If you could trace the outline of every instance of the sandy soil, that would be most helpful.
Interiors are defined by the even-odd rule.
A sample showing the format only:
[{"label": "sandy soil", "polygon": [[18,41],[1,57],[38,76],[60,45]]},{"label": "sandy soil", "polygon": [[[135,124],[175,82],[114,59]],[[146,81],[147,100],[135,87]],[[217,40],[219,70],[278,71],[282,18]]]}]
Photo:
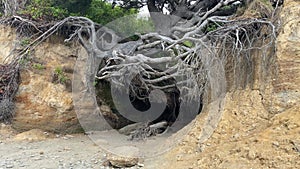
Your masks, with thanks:
[{"label": "sandy soil", "polygon": [[102,168],[100,167],[105,158],[105,153],[102,152],[101,149],[90,140],[88,136],[84,135],[79,135],[53,136],[47,138],[39,134],[35,135],[33,134],[25,136],[16,136],[11,130],[5,129],[1,129],[0,148],[0,168],[30,168],[28,169],[47,168],[51,169],[58,168]]}]

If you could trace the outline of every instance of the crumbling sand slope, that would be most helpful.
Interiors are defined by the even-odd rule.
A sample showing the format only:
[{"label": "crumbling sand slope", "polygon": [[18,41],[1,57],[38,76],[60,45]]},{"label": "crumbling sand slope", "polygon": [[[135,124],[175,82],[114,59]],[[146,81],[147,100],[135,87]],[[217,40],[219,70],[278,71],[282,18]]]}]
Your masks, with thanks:
[{"label": "crumbling sand slope", "polygon": [[300,168],[300,104],[297,105],[269,119],[266,116],[268,113],[261,102],[261,96],[258,91],[246,90],[227,94],[225,109],[222,120],[212,137],[206,142],[202,144],[198,144],[197,136],[199,135],[201,126],[195,127],[199,130],[192,130],[183,143],[166,154],[163,164],[156,167],[165,168],[169,165],[179,169],[198,168]]},{"label": "crumbling sand slope", "polygon": [[218,126],[214,133],[205,143],[199,144],[198,137],[202,126],[196,122],[196,126],[185,139],[185,141],[174,149],[165,155],[166,160],[162,161],[160,166],[155,167],[165,168],[169,166],[180,169],[195,168],[300,168],[300,83],[299,79],[300,67],[300,12],[300,1],[294,0],[286,0],[280,15],[282,28],[279,34],[276,46],[277,61],[278,65],[277,70],[271,70],[277,73],[273,80],[272,84],[266,84],[268,92],[263,92],[258,89],[249,89],[227,93],[226,98],[225,110]]}]

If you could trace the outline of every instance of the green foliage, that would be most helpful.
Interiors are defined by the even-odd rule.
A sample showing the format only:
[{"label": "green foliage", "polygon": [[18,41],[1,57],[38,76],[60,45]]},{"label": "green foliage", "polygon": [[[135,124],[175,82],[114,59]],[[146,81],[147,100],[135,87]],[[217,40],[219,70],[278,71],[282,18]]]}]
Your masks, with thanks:
[{"label": "green foliage", "polygon": [[54,71],[54,73],[59,74],[63,74],[64,73],[62,68],[60,67],[56,67]]},{"label": "green foliage", "polygon": [[230,5],[226,5],[221,8],[223,10],[227,10],[231,9],[231,6]]},{"label": "green foliage", "polygon": [[[148,18],[138,18],[137,15],[137,9],[131,9],[127,10],[117,6],[116,5],[113,9],[112,5],[102,0],[92,0],[89,8],[85,16],[96,22],[100,24],[105,25],[110,28],[117,32],[120,36],[126,37],[129,35],[133,35],[136,33],[143,33],[148,32],[154,30],[154,25],[152,21]],[[136,37],[132,36],[134,37],[130,37],[131,40],[136,40]]]},{"label": "green foliage", "polygon": [[183,42],[183,45],[190,48],[194,46],[194,43],[190,41],[187,40]]},{"label": "green foliage", "polygon": [[66,80],[70,80],[69,79],[66,75],[62,68],[60,67],[56,67],[54,71],[54,79],[53,81],[57,83],[64,84],[68,81]]},{"label": "green foliage", "polygon": [[[25,15],[32,19],[39,20],[47,21],[58,20],[64,18],[68,16],[83,16],[87,17],[96,22],[103,25],[108,23],[118,18],[128,15],[136,14],[139,11],[136,9],[125,9],[118,6],[113,7],[112,4],[108,3],[104,0],[63,0],[65,1],[57,0],[29,0],[28,4],[27,4],[23,10],[19,11],[19,14]],[[137,22],[134,24],[138,24],[141,26],[142,23]]]},{"label": "green foliage", "polygon": [[92,0],[92,1],[87,11],[86,16],[87,17],[93,20],[93,21],[104,25],[116,19],[124,16],[133,14],[137,13],[137,10],[134,9],[126,10],[117,6],[116,6],[113,8],[111,4],[104,2],[106,1],[100,0]]},{"label": "green foliage", "polygon": [[[154,24],[150,18],[138,18],[136,14],[132,15],[126,16],[125,17],[118,19],[108,24],[107,25],[107,26],[117,32],[120,36],[125,37],[126,37],[129,35],[133,35],[137,33],[141,34],[153,31],[155,30]],[[133,36],[129,39],[133,40],[136,40],[134,36]]]},{"label": "green foliage", "polygon": [[26,66],[30,63],[30,59],[27,58],[29,57],[26,57],[22,58],[19,60],[18,61],[22,66]]},{"label": "green foliage", "polygon": [[214,23],[209,23],[206,27],[205,31],[208,32],[210,32],[216,30],[218,27],[218,25]]},{"label": "green foliage", "polygon": [[93,0],[53,0],[55,4],[56,5],[63,9],[65,9],[67,10],[69,15],[73,15],[82,16],[86,15],[86,13],[89,8],[92,1]]},{"label": "green foliage", "polygon": [[98,82],[96,79],[93,83],[94,88],[96,85],[97,87]]},{"label": "green foliage", "polygon": [[45,66],[39,63],[36,63],[32,65],[33,68],[38,70],[42,70],[45,69]]},{"label": "green foliage", "polygon": [[26,51],[24,56],[18,60],[18,61],[23,68],[29,66],[31,66],[31,63],[32,59],[31,61],[32,51],[30,49],[26,49],[28,50]]},{"label": "green foliage", "polygon": [[67,10],[56,5],[55,4],[54,0],[30,0],[28,5],[24,8],[26,9],[20,11],[19,13],[25,15],[27,15],[32,18],[37,20],[41,20],[48,21],[61,19],[67,16],[68,14]]},{"label": "green foliage", "polygon": [[204,32],[207,32],[205,33],[209,32],[214,31],[220,27],[225,25],[223,24],[225,23],[217,22],[210,22],[210,24],[209,22],[205,28],[204,27]]},{"label": "green foliage", "polygon": [[24,38],[20,41],[20,45],[23,47],[25,47],[30,44],[31,39],[29,38]]}]

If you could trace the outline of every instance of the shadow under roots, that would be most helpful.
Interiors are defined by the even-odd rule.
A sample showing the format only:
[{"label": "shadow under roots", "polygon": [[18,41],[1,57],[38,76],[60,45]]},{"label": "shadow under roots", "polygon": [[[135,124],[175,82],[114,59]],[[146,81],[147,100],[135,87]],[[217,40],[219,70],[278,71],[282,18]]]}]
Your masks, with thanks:
[{"label": "shadow under roots", "polygon": [[[169,127],[173,125],[176,120],[181,120],[179,117],[181,101],[180,91],[176,85],[176,80],[172,78],[166,79],[152,84],[153,86],[166,87],[161,89],[163,96],[159,94],[157,95],[154,94],[154,98],[150,99],[150,93],[155,89],[145,83],[140,79],[148,79],[150,80],[159,78],[159,75],[150,75],[150,78],[141,74],[137,74],[130,83],[128,92],[123,89],[112,91],[110,82],[103,80],[97,80],[95,87],[97,102],[100,107],[101,114],[112,128],[117,129],[122,134],[130,136],[130,140],[139,140],[162,133]],[[186,117],[181,114],[181,118],[185,118],[189,120],[183,120],[186,121],[180,129],[191,122],[196,117]],[[202,110],[202,101],[199,106],[194,106],[199,108],[198,115]],[[195,111],[186,106],[182,108],[186,111]],[[139,121],[131,120],[130,116],[136,119],[144,119]],[[117,96],[117,100],[113,99],[112,95]],[[128,99],[130,101],[123,101],[122,98]],[[162,109],[156,109],[156,107],[162,107]],[[184,113],[188,116],[192,113]],[[195,102],[195,104],[199,104],[199,102]],[[160,112],[155,110],[163,110]],[[137,114],[133,114],[134,110]],[[150,113],[156,114],[154,116]]]},{"label": "shadow under roots", "polygon": [[[159,117],[152,121],[149,121],[149,125],[164,121],[167,122],[167,125],[170,126],[175,122],[178,116],[180,107],[180,93],[179,89],[175,86],[176,82],[175,79],[169,79],[156,83],[152,85],[159,86],[169,86],[174,85],[173,87],[169,87],[161,90],[164,94],[166,99],[165,103],[166,101],[165,109],[161,112]],[[164,104],[162,98],[163,96],[160,97],[159,95],[155,97],[155,99],[150,102],[149,96],[152,90],[154,90],[154,89],[148,86],[148,87],[144,84],[143,84],[141,80],[140,75],[137,75],[133,80],[129,91],[129,95],[130,101],[134,108],[142,113],[148,110],[152,107],[156,107],[163,106]],[[157,78],[159,77],[151,77],[151,79]],[[147,77],[143,76],[144,79],[147,79]]]},{"label": "shadow under roots", "polygon": [[[111,93],[110,83],[106,81],[102,80],[97,82],[95,86],[97,102],[101,110],[101,106],[106,105],[110,107],[111,111],[110,113],[106,112],[101,112],[103,116],[106,120],[111,126],[111,127],[115,129],[119,129],[126,126],[130,124],[137,123],[130,120],[123,116],[120,112],[123,111],[128,111],[127,107],[133,106],[138,112],[139,110],[141,114],[148,110],[153,106],[157,106],[164,103],[159,102],[161,99],[159,98],[150,103],[149,95],[152,89],[148,90],[144,88],[146,87],[142,85],[140,80],[136,76],[131,83],[131,86],[128,93],[122,93],[128,96],[130,101],[131,105],[127,105],[123,103],[114,103]],[[159,117],[152,121],[149,121],[149,125],[163,121],[166,121],[170,125],[175,121],[178,115],[180,106],[180,91],[175,86],[171,88],[161,90],[165,93],[165,95],[167,102],[166,106],[164,110]],[[172,84],[172,80],[166,80],[164,83]],[[119,104],[119,109],[117,109],[115,104]],[[124,91],[117,91],[120,92],[126,92]]]}]

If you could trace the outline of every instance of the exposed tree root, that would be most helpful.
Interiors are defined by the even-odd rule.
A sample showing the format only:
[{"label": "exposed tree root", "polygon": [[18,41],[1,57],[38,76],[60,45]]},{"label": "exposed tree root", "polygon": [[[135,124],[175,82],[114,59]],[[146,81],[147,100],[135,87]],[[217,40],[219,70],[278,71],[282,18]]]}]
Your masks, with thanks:
[{"label": "exposed tree root", "polygon": [[[230,3],[237,2],[234,0],[222,0],[209,10],[204,13],[200,10],[194,14],[190,20],[175,18],[176,21],[168,31],[163,30],[164,33],[152,32],[146,34],[138,35],[140,37],[138,41],[132,41],[121,44],[117,43],[123,38],[117,35],[113,30],[103,27],[84,17],[68,17],[58,22],[42,25],[22,18],[18,16],[14,16],[8,19],[2,20],[2,23],[10,24],[18,29],[18,33],[34,38],[29,44],[21,50],[16,51],[11,55],[13,62],[3,67],[3,72],[0,76],[5,95],[2,96],[1,103],[9,105],[6,99],[11,101],[17,89],[17,77],[20,66],[20,60],[26,57],[28,53],[41,43],[52,35],[67,27],[68,38],[64,41],[78,40],[88,53],[86,73],[86,85],[89,92],[93,91],[94,78],[109,80],[116,86],[122,86],[127,85],[135,91],[134,87],[129,79],[124,78],[130,69],[139,72],[139,78],[142,88],[137,90],[165,90],[179,85],[184,86],[179,93],[187,93],[179,97],[185,97],[189,100],[193,100],[199,98],[199,93],[194,90],[199,90],[201,95],[207,95],[211,99],[216,98],[225,91],[214,80],[223,78],[217,76],[224,67],[216,67],[215,61],[222,61],[221,65],[225,66],[228,61],[232,62],[234,66],[232,69],[237,80],[244,79],[241,81],[237,81],[236,84],[247,83],[251,81],[253,71],[253,62],[252,53],[256,50],[261,50],[263,54],[261,57],[265,59],[269,57],[268,51],[273,45],[276,38],[276,27],[272,19],[274,13],[264,15],[259,18],[242,16],[238,18],[230,16],[212,16],[214,12]],[[156,50],[156,55],[163,51],[164,55],[160,57],[153,57],[143,54],[148,50]],[[96,72],[99,65],[95,65],[94,58],[100,58],[103,64],[99,72]],[[153,65],[166,64],[165,69],[161,71],[156,69]],[[164,83],[163,82],[172,79],[177,79],[174,84]],[[12,77],[6,73],[13,70]],[[211,77],[212,74],[216,75],[213,80]],[[196,82],[199,88],[194,87]],[[207,94],[208,90],[213,93]],[[244,72],[241,76],[240,72]]]},{"label": "exposed tree root", "polygon": [[9,64],[7,65],[0,65],[0,122],[4,122],[6,123],[10,122],[13,117],[14,113],[14,105],[13,100],[16,93],[18,89],[19,83],[19,67],[13,64]]}]

